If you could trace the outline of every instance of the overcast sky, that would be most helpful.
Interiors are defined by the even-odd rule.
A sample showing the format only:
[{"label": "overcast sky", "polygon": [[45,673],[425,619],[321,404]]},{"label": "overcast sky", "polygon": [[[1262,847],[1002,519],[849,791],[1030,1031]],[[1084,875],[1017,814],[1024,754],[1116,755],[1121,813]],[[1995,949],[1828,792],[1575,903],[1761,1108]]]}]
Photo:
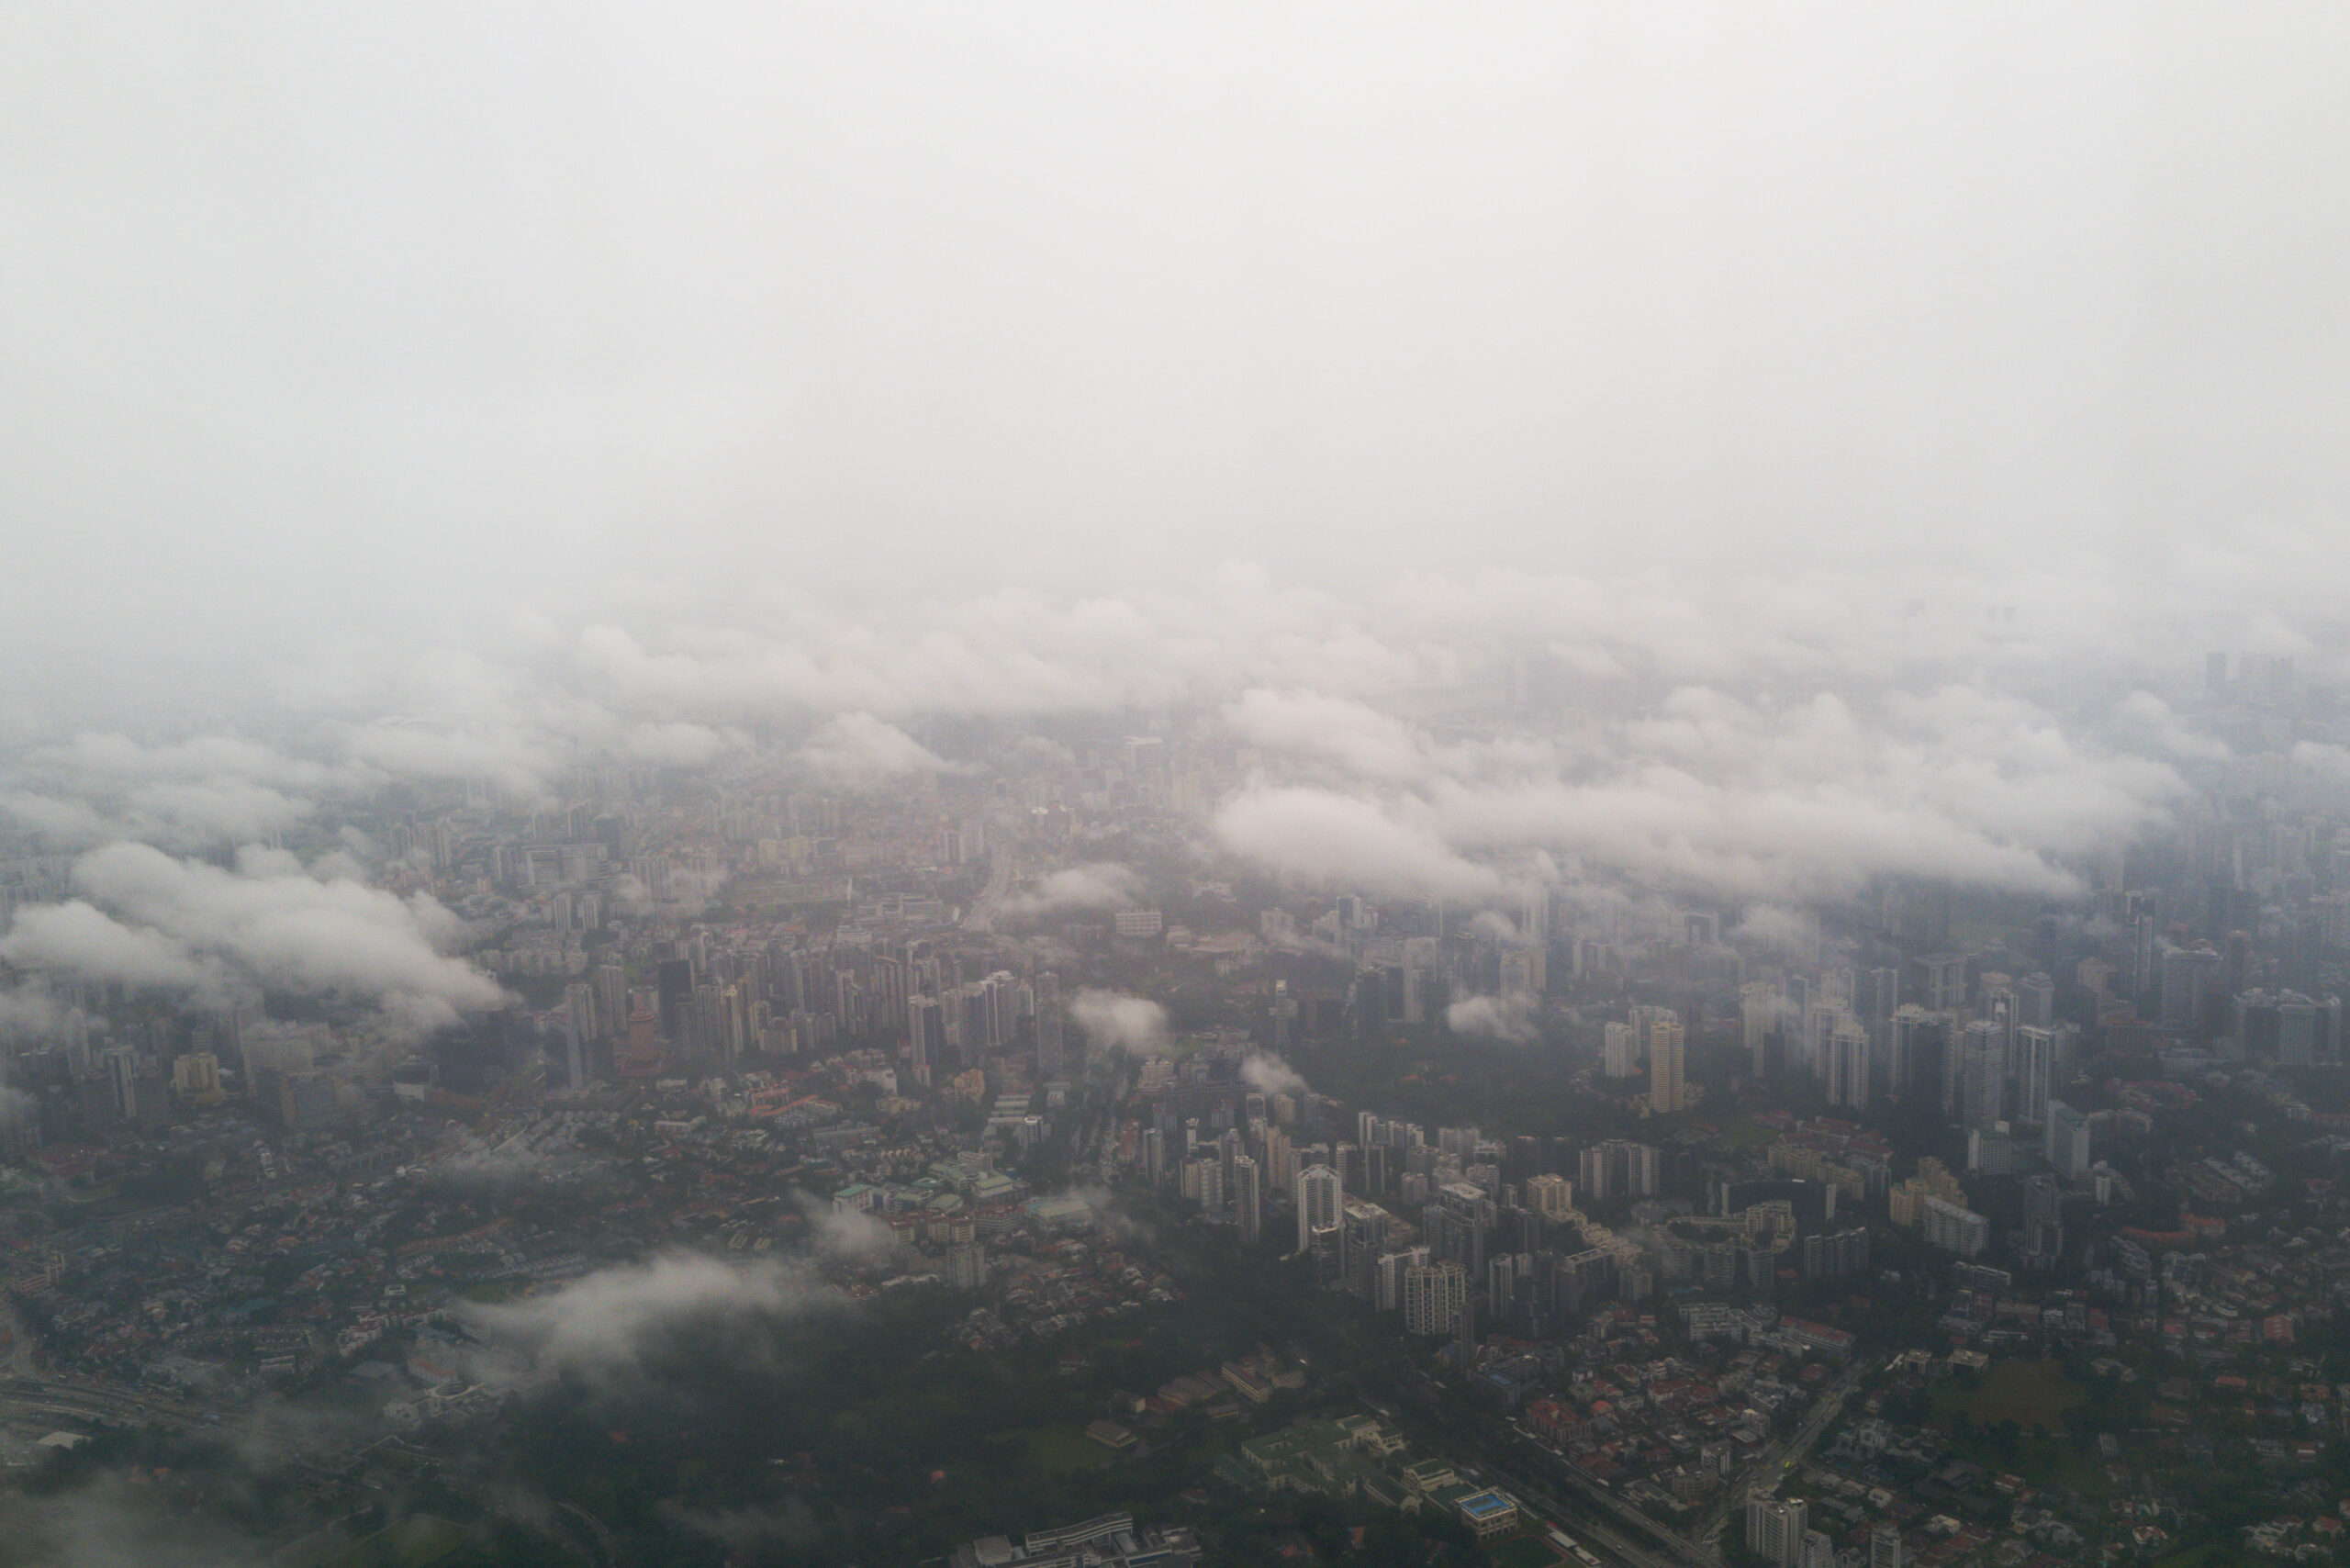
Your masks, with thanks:
[{"label": "overcast sky", "polygon": [[[2350,16],[2335,6],[752,6],[85,5],[0,13],[1,638],[21,685],[160,648],[191,668],[234,651],[297,659],[373,631],[391,648],[489,638],[514,603],[627,624],[771,591],[940,599],[1015,582],[1055,596],[1120,594],[1245,558],[1281,583],[1359,588],[1415,570],[2008,572],[2176,586],[2208,545],[2337,532],[2344,515],[2350,112],[2338,90]],[[2277,595],[2314,599],[2306,569],[2276,572]]]}]

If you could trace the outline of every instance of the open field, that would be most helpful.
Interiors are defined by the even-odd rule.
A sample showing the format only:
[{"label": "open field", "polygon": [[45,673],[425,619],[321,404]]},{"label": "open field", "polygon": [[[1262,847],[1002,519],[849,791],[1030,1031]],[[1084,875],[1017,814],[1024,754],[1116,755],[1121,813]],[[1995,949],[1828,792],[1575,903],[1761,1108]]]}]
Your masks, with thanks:
[{"label": "open field", "polygon": [[426,1568],[449,1555],[465,1541],[468,1531],[451,1521],[427,1515],[414,1515],[400,1520],[359,1541],[332,1560],[332,1568]]},{"label": "open field", "polygon": [[1087,1437],[1083,1429],[1073,1426],[1036,1428],[1027,1434],[1028,1453],[1031,1463],[1046,1475],[1058,1475],[1100,1465],[1108,1456],[1108,1450]]},{"label": "open field", "polygon": [[2065,1413],[2087,1399],[2089,1390],[2067,1379],[2060,1362],[2049,1361],[2006,1361],[1994,1366],[1977,1388],[1964,1389],[1947,1383],[1933,1389],[1932,1403],[1937,1419],[1946,1419],[1962,1408],[1977,1425],[1989,1426],[2010,1418],[2028,1431],[2036,1423],[2044,1424],[2052,1433],[2063,1431]]}]

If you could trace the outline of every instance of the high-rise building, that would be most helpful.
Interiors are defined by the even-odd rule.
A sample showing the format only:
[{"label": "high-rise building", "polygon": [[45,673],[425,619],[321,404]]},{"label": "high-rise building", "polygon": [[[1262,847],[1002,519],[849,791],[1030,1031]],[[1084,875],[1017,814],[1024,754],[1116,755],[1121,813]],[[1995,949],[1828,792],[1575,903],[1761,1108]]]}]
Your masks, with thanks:
[{"label": "high-rise building", "polygon": [[2224,958],[2206,945],[2195,948],[2173,948],[2163,955],[2161,969],[2160,1025],[2163,1030],[2187,1037],[2199,1034],[2209,1001],[2221,988]]},{"label": "high-rise building", "polygon": [[1651,1084],[1649,1102],[1651,1112],[1659,1114],[1677,1113],[1687,1106],[1684,1073],[1685,1031],[1677,1015],[1659,1019],[1651,1027],[1649,1041]]},{"label": "high-rise building", "polygon": [[1751,981],[1740,987],[1741,1047],[1748,1058],[1750,1071],[1758,1078],[1766,1072],[1768,1042],[1776,1026],[1781,1000],[1779,988],[1766,981]]},{"label": "high-rise building", "polygon": [[2075,1180],[2087,1171],[2091,1163],[2091,1137],[2089,1123],[2082,1114],[2060,1101],[2052,1101],[2044,1132],[2043,1153],[2053,1169],[2065,1181]]},{"label": "high-rise building", "polygon": [[654,993],[640,991],[634,994],[628,1016],[626,1041],[617,1055],[615,1070],[622,1077],[643,1081],[659,1077],[666,1061],[661,1040],[659,1017],[655,1011]]},{"label": "high-rise building", "polygon": [[1454,1334],[1467,1303],[1468,1272],[1458,1263],[1447,1261],[1410,1267],[1404,1271],[1404,1291],[1406,1330],[1412,1334],[1428,1336]]},{"label": "high-rise building", "polygon": [[1427,1247],[1419,1246],[1381,1255],[1377,1264],[1374,1305],[1379,1311],[1400,1311],[1405,1304],[1405,1282],[1409,1270],[1428,1265],[1429,1256]]},{"label": "high-rise building", "polygon": [[982,1249],[974,1243],[963,1243],[948,1248],[946,1282],[954,1289],[976,1289],[985,1285],[988,1276],[986,1258]]},{"label": "high-rise building", "polygon": [[1326,1164],[1315,1163],[1300,1171],[1296,1177],[1295,1198],[1298,1251],[1311,1251],[1315,1232],[1326,1229],[1335,1231],[1340,1221],[1343,1189],[1339,1174]]},{"label": "high-rise building", "polygon": [[1439,1260],[1457,1261],[1472,1275],[1483,1271],[1494,1216],[1494,1207],[1483,1190],[1466,1182],[1446,1183],[1438,1190],[1437,1200],[1422,1209],[1422,1228],[1432,1255]]},{"label": "high-rise building", "polygon": [[2061,1258],[2064,1249],[2064,1229],[2062,1222],[2062,1188],[2054,1176],[2043,1173],[2030,1176],[2025,1182],[2024,1254],[2027,1266],[2041,1269],[2052,1269]]},{"label": "high-rise building", "polygon": [[1490,1316],[1495,1319],[1505,1318],[1513,1311],[1516,1299],[1520,1255],[1502,1253],[1489,1258],[1487,1265],[1487,1300]]},{"label": "high-rise building", "polygon": [[2002,1118],[2006,1071],[2006,1042],[2002,1027],[1992,1020],[1977,1020],[1968,1024],[1960,1041],[1956,1063],[1957,1078],[1956,1111],[1962,1126],[1970,1129],[1992,1129]]},{"label": "high-rise building", "polygon": [[1925,1242],[1931,1247],[1970,1257],[1979,1256],[1988,1246],[1989,1233],[1987,1217],[1939,1197],[1927,1197],[1922,1204],[1921,1220]]},{"label": "high-rise building", "polygon": [[1525,1207],[1553,1223],[1564,1222],[1572,1211],[1572,1184],[1561,1176],[1545,1173],[1530,1177],[1523,1186]]},{"label": "high-rise building", "polygon": [[1750,1496],[1745,1506],[1745,1543],[1748,1550],[1780,1568],[1796,1568],[1807,1523],[1807,1505],[1804,1499],[1781,1499],[1761,1496]]},{"label": "high-rise building", "polygon": [[1604,1025],[1602,1062],[1604,1074],[1611,1080],[1633,1077],[1639,1070],[1640,1055],[1632,1026],[1628,1023],[1608,1022]]},{"label": "high-rise building", "polygon": [[1871,1046],[1867,1030],[1858,1018],[1849,1012],[1841,1014],[1830,1027],[1823,1063],[1826,1097],[1830,1105],[1865,1111],[1870,1098]]},{"label": "high-rise building", "polygon": [[1919,1004],[1928,1012],[1953,1012],[1964,1003],[1966,992],[1965,958],[1961,955],[1944,952],[1926,955],[1914,959],[1915,994]]},{"label": "high-rise building", "polygon": [[1348,1195],[1342,1197],[1339,1233],[1341,1282],[1346,1290],[1366,1302],[1375,1299],[1377,1260],[1389,1249],[1389,1238],[1395,1218],[1381,1206]]},{"label": "high-rise building", "polygon": [[1898,1527],[1889,1522],[1878,1524],[1871,1532],[1867,1568],[1906,1568],[1907,1557]]},{"label": "high-rise building", "polygon": [[2017,1120],[2043,1127],[2047,1124],[2056,1068],[2056,1035],[2053,1027],[2026,1025],[2016,1028],[2011,1048]]},{"label": "high-rise building", "polygon": [[1231,1162],[1230,1198],[1234,1217],[1243,1242],[1254,1244],[1261,1233],[1261,1194],[1259,1166],[1254,1159],[1246,1155],[1236,1155]]},{"label": "high-rise building", "polygon": [[1579,1190],[1593,1201],[1619,1197],[1656,1196],[1661,1174],[1659,1151],[1652,1147],[1623,1140],[1608,1140],[1583,1149],[1579,1157]]}]

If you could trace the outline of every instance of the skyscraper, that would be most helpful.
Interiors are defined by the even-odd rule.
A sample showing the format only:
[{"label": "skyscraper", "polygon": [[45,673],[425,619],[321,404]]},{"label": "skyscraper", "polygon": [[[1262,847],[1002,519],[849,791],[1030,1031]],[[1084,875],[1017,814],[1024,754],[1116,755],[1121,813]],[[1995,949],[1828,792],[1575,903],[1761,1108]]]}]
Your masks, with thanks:
[{"label": "skyscraper", "polygon": [[1863,1111],[1869,1103],[1871,1053],[1868,1032],[1860,1020],[1848,1012],[1841,1014],[1830,1027],[1823,1061],[1823,1077],[1826,1098],[1830,1105]]},{"label": "skyscraper", "polygon": [[1750,1496],[1746,1504],[1745,1541],[1747,1549],[1781,1568],[1795,1568],[1807,1523],[1807,1504],[1803,1500]]},{"label": "skyscraper", "polygon": [[1301,1253],[1311,1250],[1315,1231],[1335,1230],[1339,1224],[1343,1192],[1339,1174],[1326,1164],[1315,1163],[1300,1171],[1296,1179],[1295,1200],[1297,1228],[1297,1249]]},{"label": "skyscraper", "polygon": [[1406,1268],[1404,1274],[1404,1308],[1406,1331],[1416,1335],[1434,1336],[1453,1334],[1467,1303],[1467,1271],[1456,1262],[1439,1262]]},{"label": "skyscraper", "polygon": [[2015,1101],[2017,1120],[2037,1126],[2047,1125],[2055,1070],[2056,1042],[2053,1028],[2025,1025],[2016,1029],[2011,1052],[2015,1087]]},{"label": "skyscraper", "polygon": [[1957,1062],[1956,1112],[1963,1126],[1971,1129],[1992,1129],[2001,1119],[2005,1073],[2005,1031],[1994,1021],[1977,1020],[1967,1025],[1961,1040]]},{"label": "skyscraper", "polygon": [[1740,987],[1741,1046],[1747,1057],[1751,1072],[1759,1078],[1765,1072],[1768,1041],[1776,1025],[1781,999],[1779,988],[1766,981],[1752,981]]},{"label": "skyscraper", "polygon": [[1684,1075],[1685,1033],[1678,1016],[1666,1016],[1654,1023],[1650,1033],[1650,1068],[1651,1071],[1650,1109],[1656,1114],[1669,1114],[1683,1110],[1686,1103]]}]

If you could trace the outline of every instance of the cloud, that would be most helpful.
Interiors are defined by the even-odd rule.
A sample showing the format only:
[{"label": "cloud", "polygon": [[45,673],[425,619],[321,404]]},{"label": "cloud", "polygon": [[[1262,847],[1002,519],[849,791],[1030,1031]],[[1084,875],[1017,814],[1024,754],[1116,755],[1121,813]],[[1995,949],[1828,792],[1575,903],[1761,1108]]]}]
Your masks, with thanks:
[{"label": "cloud", "polygon": [[[54,999],[28,986],[0,991],[0,1043],[47,1039],[59,1033],[65,1022],[65,1012]],[[5,957],[5,941],[0,941],[0,957]]]},{"label": "cloud", "polygon": [[1160,1004],[1135,995],[1092,988],[1081,989],[1069,1002],[1069,1015],[1099,1048],[1123,1047],[1140,1055],[1163,1050],[1167,1042],[1167,1013]]},{"label": "cloud", "polygon": [[819,773],[850,780],[949,771],[951,766],[898,727],[867,711],[837,714],[813,736],[799,754],[802,763]]},{"label": "cloud", "polygon": [[386,719],[343,730],[341,739],[346,755],[397,776],[438,778],[487,778],[526,797],[540,795],[560,767],[554,750],[544,742],[509,729],[471,732],[419,720]]},{"label": "cloud", "polygon": [[1004,900],[1001,912],[1007,917],[1032,916],[1064,911],[1097,911],[1130,908],[1136,902],[1142,885],[1139,877],[1126,866],[1113,862],[1094,862],[1054,871]]},{"label": "cloud", "polygon": [[1817,917],[1803,911],[1772,903],[1760,903],[1750,906],[1724,937],[1730,944],[1759,948],[1806,963],[1818,961],[1822,939]]},{"label": "cloud", "polygon": [[1309,691],[1279,691],[1253,687],[1223,710],[1225,722],[1255,745],[1318,755],[1341,765],[1351,774],[1371,778],[1402,781],[1421,778],[1430,764],[1420,737],[1407,725],[1361,701]]},{"label": "cloud", "polygon": [[178,1507],[163,1507],[150,1476],[141,1469],[127,1479],[121,1473],[106,1472],[59,1496],[14,1496],[0,1506],[0,1527],[24,1562],[101,1568],[246,1568],[267,1556],[264,1543]]},{"label": "cloud", "polygon": [[1522,945],[1523,939],[1517,924],[1507,916],[1494,910],[1484,910],[1477,913],[1467,924],[1466,934],[1489,941],[1508,946]]},{"label": "cloud", "polygon": [[1306,1081],[1280,1055],[1268,1052],[1252,1053],[1243,1063],[1240,1071],[1242,1081],[1265,1094],[1281,1093],[1300,1096],[1308,1091]]},{"label": "cloud", "polygon": [[699,1254],[677,1252],[588,1274],[561,1290],[500,1304],[464,1303],[451,1308],[466,1328],[496,1355],[517,1357],[533,1366],[605,1375],[632,1371],[671,1334],[688,1326],[800,1316],[837,1301],[801,1261],[724,1261]]},{"label": "cloud", "polygon": [[1401,820],[1376,801],[1316,788],[1255,785],[1220,804],[1212,820],[1212,834],[1222,847],[1278,870],[1316,881],[1446,897],[1478,898],[1497,895],[1510,884],[1497,871],[1467,859],[1426,824]]},{"label": "cloud", "polygon": [[814,1544],[822,1534],[811,1509],[797,1497],[789,1497],[778,1506],[729,1509],[693,1509],[665,1497],[659,1505],[660,1515],[672,1525],[719,1542],[732,1553],[747,1557],[774,1545],[802,1548]]},{"label": "cloud", "polygon": [[1587,722],[1563,745],[1517,746],[1499,765],[1490,745],[1418,746],[1419,773],[1403,783],[1367,778],[1346,787],[1257,779],[1221,804],[1212,824],[1219,845],[1270,868],[1318,881],[1475,901],[1554,877],[1543,857],[1622,872],[1654,882],[1723,895],[1787,900],[1850,894],[1881,875],[1926,877],[2064,898],[2080,890],[2073,867],[2083,857],[2164,824],[2188,788],[2168,762],[2071,735],[2042,708],[1976,687],[1946,683],[1918,693],[1881,692],[1862,702],[1826,693],[1784,707],[1708,688],[1683,688],[1639,717]]},{"label": "cloud", "polygon": [[209,781],[227,779],[308,790],[351,780],[345,771],[231,734],[201,735],[172,744],[146,745],[120,734],[84,731],[64,745],[37,750],[28,760],[42,769],[92,780],[171,779]]},{"label": "cloud", "polygon": [[793,1200],[806,1220],[816,1255],[828,1261],[860,1266],[894,1261],[903,1251],[896,1233],[876,1216],[861,1211],[836,1208],[829,1202],[802,1192],[794,1193]]},{"label": "cloud", "polygon": [[343,876],[318,877],[284,852],[244,851],[234,872],[201,862],[176,859],[147,845],[116,844],[81,857],[72,874],[84,898],[21,909],[0,947],[0,956],[21,967],[163,987],[252,986],[368,1000],[412,1027],[432,1027],[453,1021],[460,1010],[496,1006],[504,993],[487,976],[438,949],[463,937],[464,924],[427,894],[401,897]]},{"label": "cloud", "polygon": [[740,730],[682,722],[640,724],[629,733],[624,745],[625,755],[636,760],[678,767],[702,766],[750,748],[749,737]]},{"label": "cloud", "polygon": [[24,969],[62,971],[87,979],[166,988],[196,987],[217,978],[181,941],[155,929],[124,924],[86,901],[76,899],[56,905],[36,905],[17,910],[6,938],[0,938],[0,958]]},{"label": "cloud", "polygon": [[2185,762],[2226,761],[2232,754],[2227,745],[2215,736],[2190,729],[2163,698],[2143,689],[2132,692],[2114,706],[2114,728],[2120,736],[2143,751]]},{"label": "cloud", "polygon": [[1531,1043],[1539,1034],[1535,1022],[1536,999],[1528,993],[1513,993],[1505,995],[1472,995],[1451,1002],[1447,1009],[1447,1022],[1453,1033],[1494,1038],[1514,1044]]}]

